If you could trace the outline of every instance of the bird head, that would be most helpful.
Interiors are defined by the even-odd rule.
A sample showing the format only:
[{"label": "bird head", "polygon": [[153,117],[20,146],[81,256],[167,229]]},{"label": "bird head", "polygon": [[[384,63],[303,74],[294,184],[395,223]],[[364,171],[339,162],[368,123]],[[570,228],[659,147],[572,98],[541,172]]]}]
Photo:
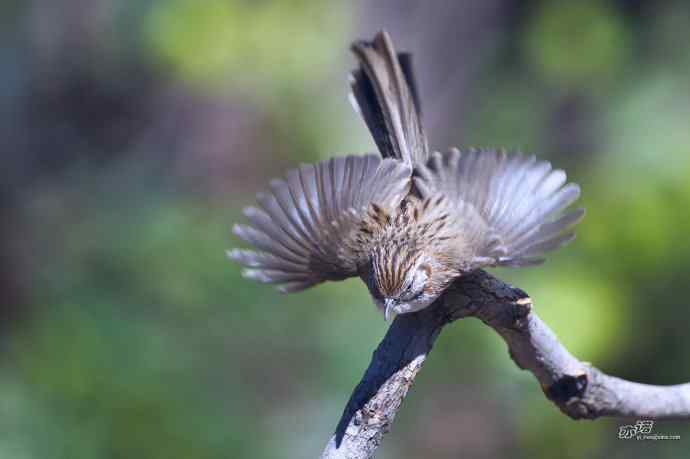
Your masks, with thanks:
[{"label": "bird head", "polygon": [[437,284],[434,278],[434,263],[424,252],[411,251],[403,247],[399,247],[395,250],[387,250],[378,252],[373,256],[366,282],[375,304],[384,312],[384,316],[387,321],[392,313],[400,314],[418,311],[430,305],[438,297],[442,290],[435,287]]}]

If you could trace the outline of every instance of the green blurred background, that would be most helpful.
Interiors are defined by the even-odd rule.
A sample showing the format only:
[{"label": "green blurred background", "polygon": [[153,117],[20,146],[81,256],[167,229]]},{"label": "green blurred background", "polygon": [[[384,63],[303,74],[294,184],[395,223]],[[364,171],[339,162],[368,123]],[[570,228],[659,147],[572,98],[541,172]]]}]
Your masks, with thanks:
[{"label": "green blurred background", "polygon": [[[683,1],[389,1],[327,2],[308,1],[172,0],[6,0],[0,3],[0,129],[3,155],[0,176],[0,453],[1,459],[88,458],[317,458],[387,326],[359,280],[330,284],[288,297],[240,278],[239,268],[226,259],[223,250],[238,244],[229,231],[255,193],[290,166],[343,153],[373,151],[373,143],[347,102],[347,72],[354,64],[348,44],[386,27],[400,48],[413,51],[432,146],[501,146],[533,152],[563,168],[583,187],[582,204],[589,210],[575,243],[552,256],[544,267],[497,273],[532,294],[539,313],[574,354],[615,375],[649,383],[672,384],[690,380],[690,306],[690,34],[690,3]],[[571,421],[546,400],[534,378],[516,368],[498,337],[479,322],[466,320],[444,330],[377,457],[385,458],[688,457],[690,429],[687,423],[659,422],[654,432],[681,435],[681,441],[643,442],[617,440],[619,420]]]}]

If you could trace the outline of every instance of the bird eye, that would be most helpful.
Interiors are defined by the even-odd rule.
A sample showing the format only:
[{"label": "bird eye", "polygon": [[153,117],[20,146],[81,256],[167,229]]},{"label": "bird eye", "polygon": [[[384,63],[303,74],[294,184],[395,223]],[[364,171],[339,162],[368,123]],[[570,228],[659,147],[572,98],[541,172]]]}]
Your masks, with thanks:
[{"label": "bird eye", "polygon": [[412,301],[417,299],[422,296],[424,290],[420,290],[416,292],[412,292],[411,288],[409,288],[405,290],[404,295],[402,295],[403,302],[404,301]]},{"label": "bird eye", "polygon": [[414,291],[414,284],[410,282],[404,289],[402,293],[401,298],[403,301],[411,301],[416,299],[420,297],[423,292],[423,289],[418,291]]},{"label": "bird eye", "polygon": [[411,299],[410,297],[410,301],[412,301],[420,298],[424,292],[425,291],[421,290],[415,294]]}]

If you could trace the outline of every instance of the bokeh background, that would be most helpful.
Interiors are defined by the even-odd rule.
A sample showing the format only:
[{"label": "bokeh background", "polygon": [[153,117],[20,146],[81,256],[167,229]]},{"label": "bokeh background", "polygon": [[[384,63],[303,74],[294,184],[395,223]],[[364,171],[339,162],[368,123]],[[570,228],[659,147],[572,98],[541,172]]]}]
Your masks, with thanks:
[{"label": "bokeh background", "polygon": [[[672,384],[690,380],[690,180],[690,3],[683,1],[363,1],[355,2],[203,0],[6,0],[0,3],[0,141],[0,459],[86,458],[305,458],[319,455],[386,327],[359,280],[327,285],[287,297],[241,278],[239,268],[225,258],[224,250],[237,244],[230,230],[256,192],[289,167],[343,153],[373,151],[374,144],[347,101],[347,72],[354,64],[347,44],[387,27],[399,47],[414,52],[427,126],[433,146],[503,146],[535,153],[567,171],[583,188],[582,204],[589,210],[575,243],[552,256],[544,267],[498,273],[530,293],[540,314],[576,356],[616,375],[647,383]],[[514,366],[498,336],[478,322],[467,320],[445,329],[381,448],[379,458],[632,457],[682,458],[690,451],[690,429],[687,423],[659,422],[654,432],[681,435],[681,441],[643,442],[617,440],[619,420],[571,421],[546,400],[534,378]]]}]

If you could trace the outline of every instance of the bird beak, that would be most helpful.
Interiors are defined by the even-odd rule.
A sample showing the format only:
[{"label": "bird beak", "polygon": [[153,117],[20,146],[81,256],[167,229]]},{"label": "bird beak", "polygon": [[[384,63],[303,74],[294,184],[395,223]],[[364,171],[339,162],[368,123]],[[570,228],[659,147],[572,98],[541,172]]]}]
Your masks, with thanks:
[{"label": "bird beak", "polygon": [[387,323],[388,322],[390,317],[390,313],[391,309],[395,302],[395,300],[391,298],[387,298],[384,300],[385,308],[384,315],[384,319]]}]

